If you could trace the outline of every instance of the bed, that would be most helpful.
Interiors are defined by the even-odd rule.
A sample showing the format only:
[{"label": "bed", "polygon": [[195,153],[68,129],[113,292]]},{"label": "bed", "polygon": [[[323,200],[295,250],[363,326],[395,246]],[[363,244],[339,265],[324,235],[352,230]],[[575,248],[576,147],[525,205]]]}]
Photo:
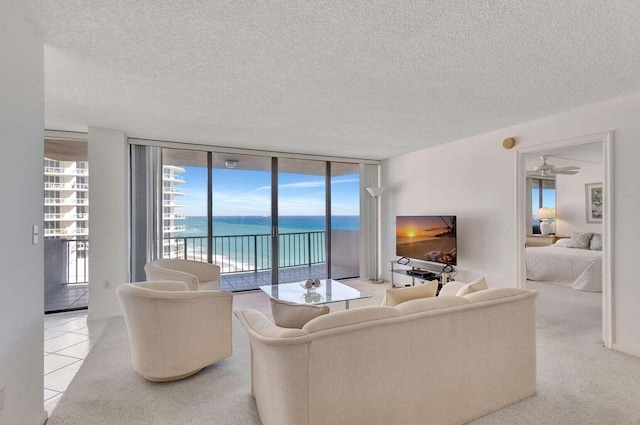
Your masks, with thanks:
[{"label": "bed", "polygon": [[602,292],[602,251],[567,247],[562,243],[541,247],[526,247],[526,274],[528,280],[543,281],[570,287],[579,290],[593,292]]}]

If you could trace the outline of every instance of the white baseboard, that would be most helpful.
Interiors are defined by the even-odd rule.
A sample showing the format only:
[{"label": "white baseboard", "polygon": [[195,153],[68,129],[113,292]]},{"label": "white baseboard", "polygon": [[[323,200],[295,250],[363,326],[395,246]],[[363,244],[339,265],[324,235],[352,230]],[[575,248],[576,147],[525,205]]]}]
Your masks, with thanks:
[{"label": "white baseboard", "polygon": [[43,410],[43,412],[41,416],[37,422],[36,425],[44,425],[48,419],[48,412],[45,410]]},{"label": "white baseboard", "polygon": [[637,357],[640,357],[640,347],[632,347],[630,346],[617,343],[613,343],[613,350]]},{"label": "white baseboard", "polygon": [[120,313],[115,313],[99,315],[91,315],[91,313],[90,312],[87,319],[89,322],[94,321],[98,321],[121,317],[123,316],[123,312],[118,312]]}]

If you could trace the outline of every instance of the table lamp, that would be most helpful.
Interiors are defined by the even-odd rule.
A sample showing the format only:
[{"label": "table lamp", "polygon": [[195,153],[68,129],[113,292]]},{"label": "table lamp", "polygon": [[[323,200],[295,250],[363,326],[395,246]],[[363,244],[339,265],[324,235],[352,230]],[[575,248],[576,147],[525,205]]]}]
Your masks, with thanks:
[{"label": "table lamp", "polygon": [[540,230],[542,235],[549,235],[551,226],[550,221],[551,220],[556,218],[553,210],[549,208],[543,207],[539,209],[539,210],[535,217],[535,218],[540,220]]}]

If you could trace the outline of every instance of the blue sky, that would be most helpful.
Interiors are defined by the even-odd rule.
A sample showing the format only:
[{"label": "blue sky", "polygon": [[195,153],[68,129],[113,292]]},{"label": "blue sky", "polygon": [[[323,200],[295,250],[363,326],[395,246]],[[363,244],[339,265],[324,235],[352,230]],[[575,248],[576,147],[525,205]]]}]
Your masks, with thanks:
[{"label": "blue sky", "polygon": [[[270,216],[270,192],[271,178],[269,172],[225,169],[214,169],[213,174],[214,208],[213,215],[245,216],[250,215]],[[279,215],[325,215],[325,191],[324,176],[305,175],[286,173],[279,173]],[[189,216],[207,216],[207,176],[206,169],[201,167],[184,167],[186,171],[182,174],[186,183],[178,187],[187,194],[176,199],[187,205],[179,210]],[[332,178],[332,211],[334,215],[359,215],[359,175],[355,173]]]},{"label": "blue sky", "polygon": [[[555,189],[543,189],[543,206],[549,208],[555,208],[555,204],[556,198],[555,193]],[[533,198],[532,207],[532,214],[535,215],[537,214],[540,207],[538,203],[539,189],[534,188],[532,191],[532,200]]]}]

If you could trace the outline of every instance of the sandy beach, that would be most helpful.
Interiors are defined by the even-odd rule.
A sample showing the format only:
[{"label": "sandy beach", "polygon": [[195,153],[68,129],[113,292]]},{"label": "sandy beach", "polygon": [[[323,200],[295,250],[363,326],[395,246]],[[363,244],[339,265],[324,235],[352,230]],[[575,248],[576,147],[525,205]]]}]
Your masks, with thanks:
[{"label": "sandy beach", "polygon": [[425,260],[428,261],[434,261],[434,259],[429,259],[427,254],[433,251],[441,252],[445,254],[453,252],[453,257],[454,261],[445,261],[455,263],[455,255],[456,241],[454,237],[440,237],[433,239],[400,245],[397,248],[396,254],[399,256],[403,256],[408,258]]}]

